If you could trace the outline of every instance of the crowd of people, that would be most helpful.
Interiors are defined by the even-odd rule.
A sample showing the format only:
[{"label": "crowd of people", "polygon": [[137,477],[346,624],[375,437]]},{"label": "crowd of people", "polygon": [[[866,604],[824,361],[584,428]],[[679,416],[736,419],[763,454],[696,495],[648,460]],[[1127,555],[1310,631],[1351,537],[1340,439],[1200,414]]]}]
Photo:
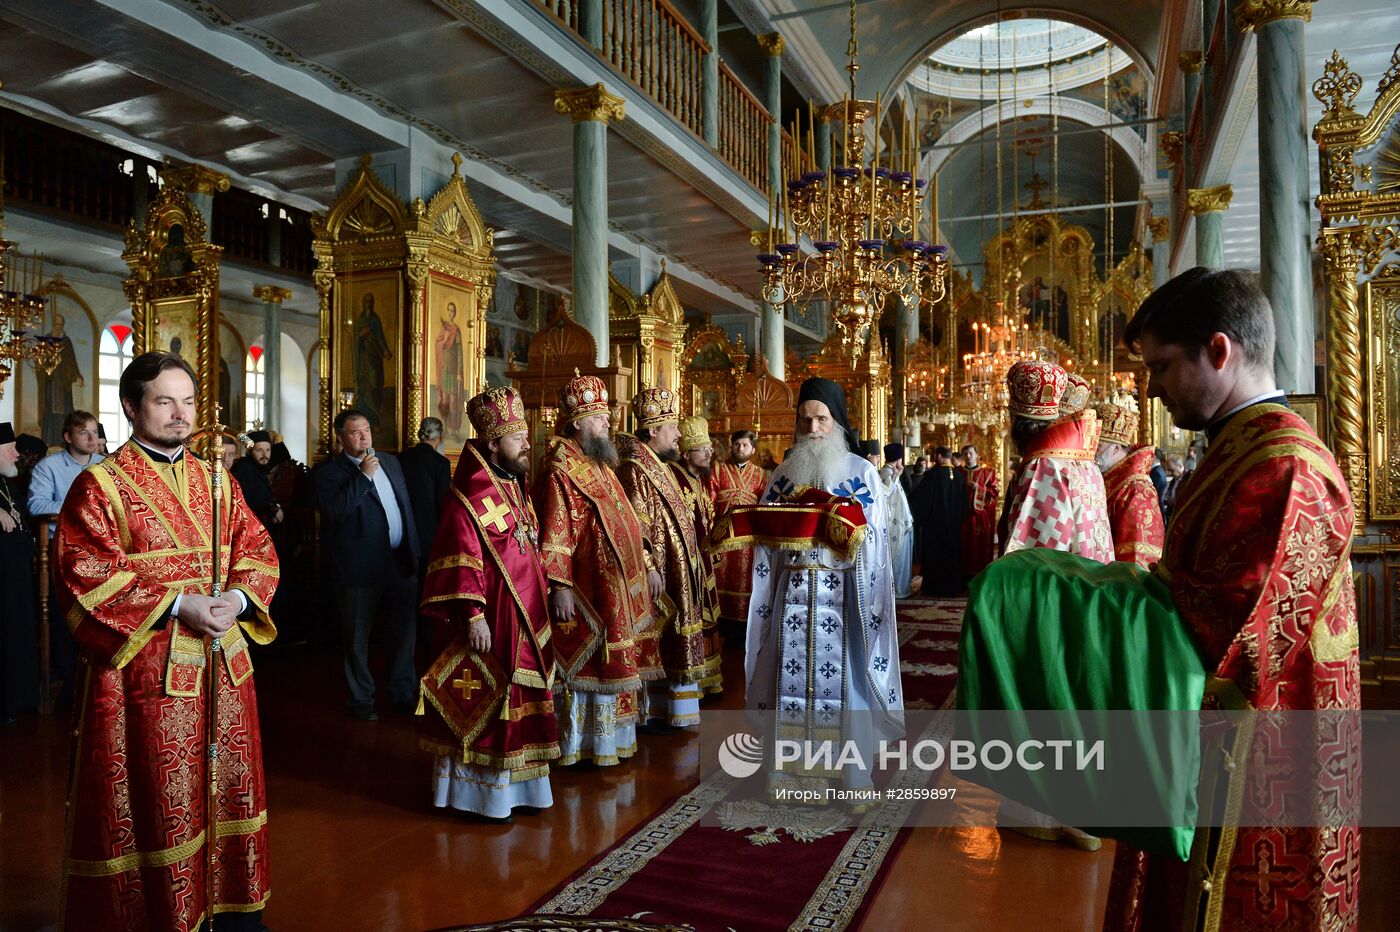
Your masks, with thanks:
[{"label": "crowd of people", "polygon": [[[438,418],[423,419],[415,446],[396,455],[376,450],[370,416],[350,407],[334,418],[335,454],[308,471],[268,431],[253,432],[246,456],[230,440],[218,465],[188,454],[198,378],[178,355],[145,353],[121,374],[120,395],[133,439],[105,457],[93,415],[75,411],[64,423],[64,447],[32,465],[26,489],[19,484],[20,438],[0,423],[0,564],[5,574],[5,717],[36,705],[33,573],[36,524],[56,521],[53,668],[80,712],[63,891],[70,924],[83,927],[154,926],[187,924],[208,907],[229,917],[221,928],[256,928],[268,895],[266,805],[250,647],[273,640],[280,599],[295,598],[306,533],[293,527],[309,509],[339,627],[348,716],[369,723],[382,712],[424,716],[424,744],[433,750],[431,804],[496,824],[551,807],[550,768],[576,765],[617,766],[636,753],[639,736],[696,727],[706,698],[725,690],[720,654],[726,643],[743,650],[746,705],[775,715],[777,732],[871,713],[869,741],[903,732],[903,701],[894,603],[919,587],[930,597],[954,597],[1000,556],[1039,547],[1154,569],[1170,550],[1162,511],[1196,504],[1177,476],[1163,484],[1157,450],[1138,444],[1138,413],[1111,403],[1090,404],[1089,383],[1048,360],[1019,361],[1007,374],[1014,467],[1003,499],[997,473],[972,445],[918,453],[859,438],[837,382],[808,378],[798,393],[792,446],[771,474],[756,463],[757,435],[735,431],[720,462],[705,418],[680,418],[674,391],[648,387],[631,400],[631,430],[614,430],[614,404],[602,379],[579,374],[560,387],[557,433],[534,458],[523,398],[514,388],[489,388],[466,403],[474,435],[451,468]],[[1191,389],[1154,371],[1153,391],[1172,398],[1183,426],[1210,431],[1248,405],[1272,413],[1281,394],[1268,391],[1232,411],[1187,412]],[[220,775],[235,774],[211,796],[201,779],[209,703],[216,698]],[[1039,834],[1091,849],[1098,839],[1026,811]],[[217,864],[219,889],[213,903],[181,891],[207,881],[205,863]],[[388,678],[381,697],[368,657],[377,626]],[[1178,345],[1188,337],[1134,320],[1145,341]],[[1208,280],[1203,300],[1238,300],[1238,282]],[[132,880],[124,866],[137,850],[130,823],[153,867]],[[218,557],[210,557],[210,528],[218,527]],[[105,815],[125,799],[123,820]]]}]

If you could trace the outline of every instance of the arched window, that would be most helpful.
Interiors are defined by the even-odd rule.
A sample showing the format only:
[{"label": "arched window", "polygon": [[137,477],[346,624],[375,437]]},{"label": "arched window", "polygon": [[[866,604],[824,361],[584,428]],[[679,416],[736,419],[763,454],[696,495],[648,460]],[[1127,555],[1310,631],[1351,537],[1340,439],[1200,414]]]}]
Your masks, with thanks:
[{"label": "arched window", "polygon": [[265,380],[265,358],[263,346],[255,343],[249,350],[245,364],[245,393],[246,429],[251,430],[264,426]]},{"label": "arched window", "polygon": [[98,418],[108,438],[108,450],[113,451],[129,437],[130,427],[121,406],[119,396],[119,382],[121,374],[132,359],[132,327],[122,324],[112,324],[103,330],[99,342]]}]

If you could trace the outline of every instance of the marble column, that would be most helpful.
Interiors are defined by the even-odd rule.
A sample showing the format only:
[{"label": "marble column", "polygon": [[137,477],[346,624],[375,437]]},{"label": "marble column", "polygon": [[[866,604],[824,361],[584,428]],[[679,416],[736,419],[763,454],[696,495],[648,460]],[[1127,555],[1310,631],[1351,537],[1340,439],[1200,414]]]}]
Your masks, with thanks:
[{"label": "marble column", "polygon": [[1274,309],[1276,325],[1275,376],[1279,387],[1289,392],[1311,394],[1314,390],[1315,327],[1311,280],[1308,167],[1304,57],[1304,25],[1311,17],[1311,3],[1294,0],[1254,0],[1241,5],[1236,17],[1241,28],[1257,32],[1258,126],[1260,206],[1261,284]]},{"label": "marble column", "polygon": [[603,0],[580,0],[578,5],[579,15],[579,30],[582,37],[592,48],[602,51],[604,42],[603,19]]},{"label": "marble column", "polygon": [[1230,184],[1202,189],[1189,189],[1187,193],[1188,208],[1195,217],[1196,239],[1196,265],[1216,269],[1224,268],[1223,243],[1223,213],[1229,207],[1233,194]]},{"label": "marble column", "polygon": [[1154,288],[1163,285],[1171,276],[1170,270],[1171,256],[1170,217],[1164,215],[1151,217],[1148,222],[1152,240],[1153,282]]},{"label": "marble column", "polygon": [[778,190],[782,173],[781,78],[781,58],[785,45],[781,35],[775,33],[757,36],[757,40],[765,55],[764,103],[772,121],[769,128],[769,183],[772,190]]},{"label": "marble column", "polygon": [[281,304],[292,296],[290,290],[272,285],[254,285],[253,296],[264,304],[264,332],[263,336],[264,358],[264,403],[262,420],[265,428],[283,433],[284,428],[281,422],[280,399],[280,386],[281,364],[280,360]]},{"label": "marble column", "polygon": [[606,146],[608,121],[624,119],[624,100],[607,92],[602,83],[585,88],[556,90],[555,107],[558,112],[572,116],[574,129],[573,150],[574,177],[572,230],[573,244],[573,291],[575,320],[592,334],[596,342],[596,365],[608,366],[610,354],[608,291],[609,258],[608,243]]},{"label": "marble column", "polygon": [[1202,101],[1198,101],[1203,63],[1203,57],[1201,51],[1190,50],[1180,53],[1179,64],[1184,77],[1183,94],[1183,105],[1187,128],[1191,125],[1193,111],[1198,105],[1202,106],[1201,119],[1198,131],[1205,132],[1205,119],[1207,115]]},{"label": "marble column", "polygon": [[785,341],[784,310],[783,306],[776,306],[762,301],[762,314],[760,330],[761,349],[766,360],[769,373],[780,381],[785,379]]},{"label": "marble column", "polygon": [[719,66],[720,58],[718,46],[718,0],[699,0],[699,32],[711,50],[702,58],[701,85],[701,107],[702,139],[707,145],[718,148],[719,143]]}]

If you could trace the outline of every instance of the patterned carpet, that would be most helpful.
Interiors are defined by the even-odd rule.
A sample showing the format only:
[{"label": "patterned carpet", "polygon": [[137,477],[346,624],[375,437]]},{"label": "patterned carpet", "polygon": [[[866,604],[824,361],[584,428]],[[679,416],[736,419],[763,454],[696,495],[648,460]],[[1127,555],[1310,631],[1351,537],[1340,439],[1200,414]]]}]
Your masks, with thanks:
[{"label": "patterned carpet", "polygon": [[[536,905],[534,914],[470,930],[545,929],[679,929],[712,932],[732,930],[840,930],[856,928],[909,830],[903,826],[915,801],[885,800],[860,816],[843,807],[779,808],[751,800],[728,800],[739,782],[719,772],[665,806],[654,817]],[[901,601],[898,619],[906,708],[927,710],[949,707],[955,683],[957,641],[964,601]],[[914,769],[897,775],[892,786],[922,787],[928,776]]]}]

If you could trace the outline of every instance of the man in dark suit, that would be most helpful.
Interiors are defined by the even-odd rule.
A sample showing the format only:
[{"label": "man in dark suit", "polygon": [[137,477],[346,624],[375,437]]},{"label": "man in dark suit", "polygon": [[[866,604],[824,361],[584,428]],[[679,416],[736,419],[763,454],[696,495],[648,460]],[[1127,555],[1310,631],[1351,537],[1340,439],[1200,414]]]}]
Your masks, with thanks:
[{"label": "man in dark suit", "polygon": [[[419,443],[401,452],[399,456],[418,533],[420,554],[430,554],[436,534],[444,501],[450,489],[452,476],[450,462],[441,451],[444,441],[444,424],[438,417],[428,417],[423,419],[418,430]],[[417,646],[420,651],[429,647],[432,620],[420,613],[418,617]],[[420,601],[427,560],[422,560],[419,567],[418,576]]]},{"label": "man in dark suit", "polygon": [[402,468],[393,456],[374,452],[369,419],[359,410],[347,409],[336,417],[334,425],[342,452],[321,466],[314,475],[322,518],[321,540],[328,552],[337,604],[342,616],[342,643],[351,717],[361,720],[376,720],[374,705],[375,685],[368,666],[369,639],[376,617],[382,617],[388,626],[385,638],[391,702],[395,711],[410,715],[415,708],[418,683],[413,657],[416,631],[417,569],[421,556],[418,533]]}]

